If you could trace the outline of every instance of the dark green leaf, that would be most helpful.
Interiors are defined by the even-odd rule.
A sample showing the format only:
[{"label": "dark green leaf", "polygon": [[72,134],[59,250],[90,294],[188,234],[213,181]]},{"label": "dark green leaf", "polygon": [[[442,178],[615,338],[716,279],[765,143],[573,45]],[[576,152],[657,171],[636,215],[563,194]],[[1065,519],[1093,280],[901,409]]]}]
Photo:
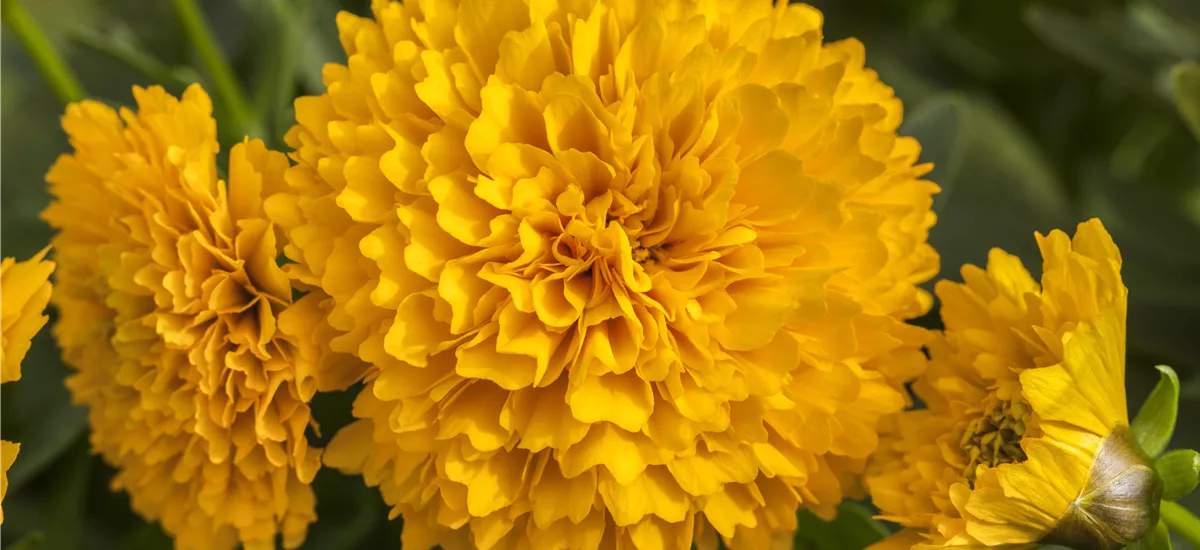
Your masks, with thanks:
[{"label": "dark green leaf", "polygon": [[999,247],[1021,258],[1028,269],[1035,273],[1040,269],[1040,254],[1032,232],[1065,227],[1074,221],[1062,185],[1038,144],[1020,127],[1011,114],[985,97],[967,96],[965,103],[968,107],[968,146],[959,172],[964,175],[955,187],[930,234],[930,242],[942,258],[942,277],[957,279],[962,264],[984,265],[990,248]]},{"label": "dark green leaf", "polygon": [[1160,521],[1155,528],[1142,538],[1126,547],[1129,550],[1171,550],[1172,546],[1169,533],[1165,522]]},{"label": "dark green leaf", "polygon": [[956,93],[942,93],[923,102],[906,119],[899,132],[916,138],[921,146],[921,162],[932,162],[935,169],[926,177],[941,186],[941,192],[935,197],[934,210],[939,213],[954,188],[967,147],[967,132],[966,127],[968,115],[964,97]]},{"label": "dark green leaf", "polygon": [[1200,140],[1200,63],[1191,62],[1177,64],[1171,71],[1172,90],[1178,110],[1196,137]]},{"label": "dark green leaf", "polygon": [[172,541],[168,536],[164,534],[160,526],[156,524],[146,524],[130,534],[121,546],[123,550],[170,550],[172,547]]},{"label": "dark green leaf", "polygon": [[317,503],[317,512],[321,520],[312,526],[305,547],[321,550],[326,549],[359,548],[370,547],[367,540],[379,524],[387,521],[388,511],[376,488],[366,486],[361,477],[345,475],[330,468],[324,468],[318,473],[314,483],[314,488],[320,496]]},{"label": "dark green leaf", "polygon": [[330,2],[313,2],[311,6],[310,27],[304,35],[303,51],[298,68],[298,78],[306,94],[319,94],[324,92],[323,67],[328,63],[346,63],[346,57],[341,45],[335,21],[338,12],[337,6]]},{"label": "dark green leaf", "polygon": [[112,24],[106,33],[86,26],[80,26],[72,30],[69,36],[71,40],[87,48],[117,60],[158,84],[162,85],[174,94],[179,94],[191,84],[201,81],[200,74],[190,67],[170,67],[160,61],[140,44],[130,28],[121,21]]},{"label": "dark green leaf", "polygon": [[18,458],[8,472],[10,490],[15,490],[22,486],[64,452],[72,443],[80,438],[86,427],[86,412],[82,409],[70,406],[53,409],[48,417],[40,423],[35,431],[25,433],[24,437],[19,441],[21,448]]},{"label": "dark green leaf", "polygon": [[824,550],[860,550],[886,537],[890,533],[880,523],[873,519],[869,510],[861,504],[845,501],[839,505],[837,517],[833,521],[825,522],[807,510],[800,510],[797,515],[798,525],[794,546],[799,549]]},{"label": "dark green leaf", "polygon": [[17,542],[5,548],[5,550],[39,550],[46,547],[46,537],[43,532],[37,531],[28,534]]},{"label": "dark green leaf", "polygon": [[297,88],[297,72],[306,38],[310,34],[311,18],[310,0],[268,0],[254,4],[255,13],[260,22],[260,31],[267,39],[262,41],[258,63],[258,78],[255,82],[254,101],[256,109],[266,124],[269,132],[266,138],[272,147],[282,147],[282,137],[294,119],[291,111]]},{"label": "dark green leaf", "polygon": [[1155,3],[1174,16],[1179,17],[1193,24],[1200,25],[1200,3],[1195,2],[1195,0],[1155,0]]},{"label": "dark green leaf", "polygon": [[51,529],[47,532],[48,546],[57,550],[69,550],[88,547],[83,539],[84,529],[80,528],[85,524],[86,500],[89,479],[94,464],[87,450],[87,441],[80,439],[67,456],[66,465],[53,480],[49,502],[50,507],[47,527],[70,525],[77,527],[69,529]]},{"label": "dark green leaf", "polygon": [[1144,92],[1152,92],[1161,60],[1150,52],[1138,51],[1144,44],[1138,41],[1141,33],[1136,33],[1123,15],[1110,14],[1104,19],[1087,20],[1068,12],[1040,4],[1028,6],[1024,13],[1024,19],[1031,29],[1049,46],[1093,68],[1133,89]]},{"label": "dark green leaf", "polygon": [[1145,402],[1131,425],[1131,430],[1140,449],[1149,457],[1158,457],[1167,446],[1174,432],[1178,408],[1180,382],[1174,370],[1167,366],[1156,367],[1161,373],[1160,381]]},{"label": "dark green leaf", "polygon": [[1163,482],[1163,500],[1177,500],[1191,493],[1200,483],[1200,453],[1189,449],[1179,449],[1165,453],[1155,461],[1154,467]]}]

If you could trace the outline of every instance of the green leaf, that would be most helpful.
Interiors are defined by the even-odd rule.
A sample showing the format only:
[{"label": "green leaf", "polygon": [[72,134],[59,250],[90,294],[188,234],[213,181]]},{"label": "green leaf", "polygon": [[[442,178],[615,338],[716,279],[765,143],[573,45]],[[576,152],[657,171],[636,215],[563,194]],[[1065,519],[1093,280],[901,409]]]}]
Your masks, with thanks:
[{"label": "green leaf", "polygon": [[1179,449],[1166,453],[1157,459],[1154,466],[1163,483],[1163,499],[1173,501],[1188,495],[1200,484],[1200,453],[1189,449]]},{"label": "green leaf", "polygon": [[1172,546],[1169,533],[1165,522],[1160,521],[1153,530],[1152,530],[1141,539],[1127,546],[1125,550],[1171,550]]},{"label": "green leaf", "polygon": [[294,120],[291,108],[297,92],[297,72],[303,51],[304,43],[310,32],[312,18],[310,0],[268,0],[254,4],[256,18],[260,21],[259,32],[266,37],[257,59],[258,77],[254,83],[254,107],[266,123],[268,145],[278,148],[282,145],[282,138]]},{"label": "green leaf", "polygon": [[798,525],[795,541],[795,548],[814,550],[861,550],[887,536],[890,532],[881,524],[872,518],[871,512],[864,506],[854,502],[846,501],[839,504],[837,517],[833,521],[825,522],[807,510],[800,510],[797,515]]},{"label": "green leaf", "polygon": [[1197,3],[1193,0],[1155,0],[1155,3],[1172,15],[1194,24],[1200,24],[1200,3]]},{"label": "green leaf", "polygon": [[[1074,221],[1062,185],[1044,152],[1011,114],[985,96],[969,95],[965,102],[969,119],[966,125],[968,145],[960,170],[965,176],[955,186],[930,233],[929,242],[941,255],[942,277],[956,279],[962,264],[985,265],[989,248],[999,247],[1021,258],[1027,268],[1036,273],[1040,268],[1041,256],[1032,232],[1065,227]],[[931,280],[925,287],[931,289],[934,284]]]},{"label": "green leaf", "polygon": [[1185,62],[1174,66],[1171,71],[1171,80],[1174,99],[1180,113],[1196,137],[1200,141],[1200,63],[1192,62]]},{"label": "green leaf", "polygon": [[201,80],[200,74],[190,67],[170,67],[160,61],[138,42],[137,38],[127,24],[118,21],[111,24],[109,29],[104,32],[82,25],[72,29],[68,36],[70,40],[86,48],[117,60],[175,94],[179,94],[191,84]]},{"label": "green leaf", "polygon": [[88,442],[81,438],[61,464],[65,464],[51,483],[47,502],[48,506],[47,526],[74,526],[69,529],[52,529],[46,534],[50,548],[65,550],[90,547],[84,540],[84,529],[79,527],[85,525],[86,509],[85,505],[89,479],[94,465],[91,455],[87,452]]},{"label": "green leaf", "polygon": [[1161,373],[1161,379],[1145,402],[1132,423],[1131,428],[1134,437],[1140,449],[1149,457],[1158,457],[1167,446],[1175,430],[1180,388],[1180,382],[1174,370],[1167,366],[1156,367]]},{"label": "green leaf", "polygon": [[1125,43],[1133,33],[1123,18],[1111,18],[1106,21],[1092,21],[1081,18],[1069,12],[1039,4],[1028,6],[1024,13],[1024,18],[1029,27],[1050,47],[1123,83],[1131,88],[1143,91],[1150,90],[1155,78],[1156,63],[1148,63],[1145,57],[1127,47]]},{"label": "green leaf", "polygon": [[40,531],[36,531],[28,534],[15,543],[6,547],[5,550],[39,550],[46,547],[46,537],[44,533]]},{"label": "green leaf", "polygon": [[922,102],[905,121],[900,132],[917,139],[921,146],[921,162],[931,162],[935,166],[927,178],[941,186],[941,192],[935,197],[933,208],[938,213],[948,199],[955,185],[967,148],[967,128],[968,114],[964,96],[957,93],[942,93]]},{"label": "green leaf", "polygon": [[70,447],[85,430],[87,420],[85,410],[75,407],[67,406],[53,409],[43,423],[39,423],[38,430],[27,434],[19,442],[21,446],[20,454],[9,471],[10,490],[14,490],[24,485]]}]

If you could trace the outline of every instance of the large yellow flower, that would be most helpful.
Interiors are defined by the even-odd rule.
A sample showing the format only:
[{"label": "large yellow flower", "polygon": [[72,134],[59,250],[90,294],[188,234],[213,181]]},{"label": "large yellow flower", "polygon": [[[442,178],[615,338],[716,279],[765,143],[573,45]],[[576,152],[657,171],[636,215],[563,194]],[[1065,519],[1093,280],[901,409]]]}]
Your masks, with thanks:
[{"label": "large yellow flower", "polygon": [[1080,224],[1073,240],[1059,230],[1037,238],[1044,259],[1041,285],[1035,282],[1016,257],[994,248],[985,271],[970,265],[961,270],[965,283],[939,282],[937,289],[946,332],[930,344],[931,366],[914,386],[929,408],[900,414],[871,463],[866,485],[884,517],[908,528],[880,544],[879,548],[1002,547],[1015,549],[1036,546],[1037,541],[1056,541],[1087,548],[1120,548],[1153,526],[1155,474],[1143,464],[1129,438],[1124,385],[1126,289],[1121,280],[1119,251],[1098,219]]},{"label": "large yellow flower", "polygon": [[[49,278],[55,268],[55,263],[44,259],[49,249],[47,247],[28,261],[17,262],[12,258],[4,258],[0,264],[0,384],[21,379],[21,364],[30,347],[32,339],[49,319],[44,313],[52,292],[52,287]],[[19,453],[20,445],[9,441],[0,441],[0,503],[6,494],[8,485],[7,473]],[[3,524],[3,511],[0,507],[0,524]]]},{"label": "large yellow flower", "polygon": [[135,511],[162,524],[180,548],[232,548],[239,540],[248,548],[273,548],[279,532],[288,548],[299,546],[314,515],[314,496],[309,484],[319,467],[321,451],[307,445],[305,431],[313,424],[307,403],[317,388],[322,345],[317,327],[323,316],[317,295],[294,303],[288,278],[277,265],[276,232],[262,211],[262,192],[280,188],[288,160],[256,140],[240,143],[229,152],[229,184],[217,177],[215,127],[209,98],[199,86],[191,86],[179,101],[160,88],[133,89],[139,112],[113,109],[91,100],[69,106],[63,124],[76,152],[60,157],[47,176],[55,199],[44,216],[59,232],[53,240],[61,268],[53,297],[61,316],[54,330],[67,362],[78,371],[67,381],[76,401],[89,407],[92,448],[118,470],[112,486],[129,492]]},{"label": "large yellow flower", "polygon": [[855,40],[823,44],[821,14],[809,6],[779,2],[432,0],[372,3],[374,20],[342,13],[337,20],[349,64],[325,66],[326,94],[296,101],[298,125],[286,136],[298,164],[286,176],[292,190],[267,201],[269,215],[287,230],[294,277],[331,295],[330,322],[343,333],[331,344],[374,365],[353,412],[359,418],[332,441],[325,463],[363,476],[405,520],[404,548],[688,548],[695,537],[706,546],[721,536],[736,548],[764,548],[794,529],[798,504],[829,517],[876,444],[877,419],[904,407],[901,383],[922,369],[925,332],[902,322],[929,309],[932,300],[915,285],[936,273],[938,257],[926,242],[934,184],[924,181],[915,140],[896,137],[902,105],[864,64],[862,45]]}]

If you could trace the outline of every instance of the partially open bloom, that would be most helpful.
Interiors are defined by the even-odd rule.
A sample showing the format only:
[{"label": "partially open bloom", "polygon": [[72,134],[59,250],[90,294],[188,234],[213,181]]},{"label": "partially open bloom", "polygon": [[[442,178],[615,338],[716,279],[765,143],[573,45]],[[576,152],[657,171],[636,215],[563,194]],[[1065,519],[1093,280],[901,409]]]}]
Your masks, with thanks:
[{"label": "partially open bloom", "polygon": [[1060,231],[1037,237],[1044,261],[1040,286],[1015,257],[994,248],[986,270],[966,265],[961,272],[965,283],[939,282],[937,289],[946,332],[930,344],[931,366],[913,386],[928,408],[901,414],[870,464],[867,487],[884,517],[907,528],[877,546],[883,548],[1000,547],[1018,549],[1052,541],[1082,548],[1119,548],[1143,535],[1157,521],[1157,478],[1130,442],[1124,387],[1126,289],[1121,280],[1119,251],[1098,219],[1079,225],[1073,240]]},{"label": "partially open bloom", "polygon": [[321,451],[308,445],[305,431],[313,425],[307,403],[316,389],[322,357],[317,327],[323,315],[316,296],[293,303],[291,283],[277,264],[276,231],[262,211],[262,194],[281,187],[287,159],[252,139],[231,148],[227,182],[217,177],[215,127],[209,98],[199,86],[191,86],[178,101],[160,88],[134,89],[138,112],[87,101],[69,106],[62,123],[76,152],[60,157],[47,176],[55,199],[43,216],[59,231],[54,239],[60,270],[53,298],[61,317],[54,330],[67,362],[78,371],[67,382],[75,400],[89,408],[92,448],[117,469],[112,486],[129,492],[134,510],[147,518],[160,521],[179,548],[233,548],[239,541],[249,548],[273,548],[278,533],[287,547],[298,547],[315,516],[313,491],[308,485],[319,467]]},{"label": "partially open bloom", "polygon": [[[43,250],[27,261],[17,262],[12,258],[4,258],[0,264],[0,384],[21,379],[21,364],[31,345],[32,339],[49,319],[44,313],[52,292],[52,287],[49,278],[55,267],[55,263],[44,259],[49,249]],[[0,441],[0,503],[6,494],[8,485],[7,473],[18,455],[20,445],[9,441]],[[0,523],[3,523],[3,511],[0,507]]]},{"label": "partially open bloom", "polygon": [[896,136],[902,105],[864,64],[863,46],[855,40],[824,44],[821,14],[807,5],[768,2],[440,0],[401,2],[376,1],[371,20],[344,13],[337,20],[349,64],[325,66],[326,94],[296,101],[298,125],[286,136],[297,165],[286,175],[291,191],[268,199],[267,211],[288,232],[292,276],[329,294],[335,350],[353,353],[373,366],[353,411],[358,418],[332,441],[325,463],[363,476],[405,520],[403,548],[685,548],[715,544],[719,535],[735,548],[768,548],[772,539],[789,542],[799,504],[829,518],[875,445],[877,421],[904,406],[901,384],[922,368],[926,332],[902,322],[929,309],[932,300],[916,286],[937,272],[937,256],[926,242],[935,185],[923,180],[916,141]]}]

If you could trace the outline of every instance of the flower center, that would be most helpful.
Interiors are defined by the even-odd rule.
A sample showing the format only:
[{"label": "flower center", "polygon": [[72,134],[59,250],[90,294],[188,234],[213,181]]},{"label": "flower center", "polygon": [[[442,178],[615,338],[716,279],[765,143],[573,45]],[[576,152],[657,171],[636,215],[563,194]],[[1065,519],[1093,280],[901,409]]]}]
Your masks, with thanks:
[{"label": "flower center", "polygon": [[1019,444],[1026,431],[1026,423],[1031,411],[1027,404],[1017,401],[998,401],[990,411],[969,423],[961,438],[960,445],[969,461],[962,474],[973,489],[977,467],[982,464],[991,467],[1003,464],[1023,462],[1028,458]]},{"label": "flower center", "polygon": [[659,260],[664,250],[665,245],[661,244],[649,247],[638,246],[631,251],[632,258],[637,264],[645,265],[649,263],[653,263]]}]

